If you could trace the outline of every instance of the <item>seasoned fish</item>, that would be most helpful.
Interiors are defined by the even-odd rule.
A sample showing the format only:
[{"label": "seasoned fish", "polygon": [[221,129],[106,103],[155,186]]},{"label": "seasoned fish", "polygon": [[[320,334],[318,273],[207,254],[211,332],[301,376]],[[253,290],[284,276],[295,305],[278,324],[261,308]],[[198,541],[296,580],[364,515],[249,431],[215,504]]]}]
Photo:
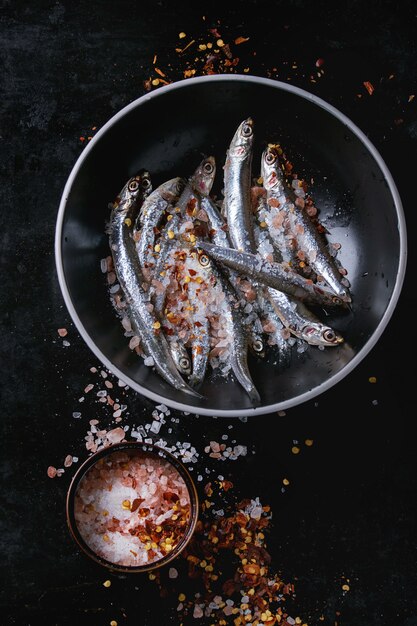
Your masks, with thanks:
[{"label": "seasoned fish", "polygon": [[138,239],[137,246],[137,253],[142,270],[146,280],[149,280],[154,262],[153,257],[156,230],[161,223],[166,213],[174,204],[178,199],[185,185],[185,181],[181,177],[176,177],[165,182],[159,186],[146,198],[141,207],[141,211],[135,224],[135,238]]},{"label": "seasoned fish", "polygon": [[248,252],[255,252],[255,246],[253,227],[253,217],[251,205],[251,172],[254,136],[252,118],[247,118],[237,128],[228,148],[224,168],[224,214],[228,225],[230,238],[234,248]]},{"label": "seasoned fish", "polygon": [[261,169],[263,180],[263,184],[267,192],[267,202],[270,206],[279,207],[285,214],[288,219],[292,233],[296,240],[298,247],[305,255],[307,261],[316,274],[322,277],[338,298],[347,303],[352,301],[347,287],[342,284],[342,277],[333,258],[329,253],[323,238],[307,214],[294,202],[289,197],[290,193],[286,187],[279,161],[278,147],[270,144],[263,152],[261,162]]},{"label": "seasoned fish", "polygon": [[254,254],[241,252],[232,248],[220,247],[203,241],[198,245],[214,259],[239,272],[254,279],[263,284],[277,289],[308,303],[324,306],[342,305],[342,301],[331,292],[324,289],[297,273],[285,264],[267,261]]},{"label": "seasoned fish", "polygon": [[144,277],[139,263],[134,240],[132,236],[133,224],[136,218],[138,207],[143,197],[142,176],[134,176],[125,184],[116,201],[111,212],[109,230],[110,247],[117,277],[125,296],[132,328],[141,341],[141,346],[145,354],[153,359],[154,365],[159,374],[172,386],[194,396],[200,396],[188,386],[181,376],[174,362],[166,339],[160,329],[161,324],[151,311],[152,307],[147,294],[143,287]]}]

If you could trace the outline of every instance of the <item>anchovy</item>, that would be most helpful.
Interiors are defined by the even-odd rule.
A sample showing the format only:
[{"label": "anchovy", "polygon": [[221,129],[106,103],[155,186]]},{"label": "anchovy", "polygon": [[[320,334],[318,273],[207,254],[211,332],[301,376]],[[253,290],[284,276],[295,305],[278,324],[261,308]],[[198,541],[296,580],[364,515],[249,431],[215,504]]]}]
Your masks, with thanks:
[{"label": "anchovy", "polygon": [[235,292],[229,282],[204,253],[200,254],[200,263],[210,270],[223,293],[225,297],[224,301],[226,305],[225,317],[228,330],[230,337],[230,360],[232,370],[238,381],[248,394],[252,404],[256,405],[260,403],[260,397],[252,379],[249,369],[247,360],[248,346],[248,334],[244,322],[241,308],[238,304]]},{"label": "anchovy", "polygon": [[146,198],[141,207],[141,211],[135,224],[135,237],[138,237],[137,249],[137,253],[141,267],[146,279],[149,280],[151,271],[152,261],[149,261],[150,255],[154,251],[155,237],[155,231],[162,221],[166,211],[176,202],[180,194],[184,188],[185,182],[180,177],[176,177],[165,182],[159,186]]},{"label": "anchovy", "polygon": [[255,244],[253,230],[253,217],[251,205],[251,169],[254,138],[252,118],[247,118],[237,128],[228,148],[224,168],[224,212],[229,230],[229,235],[233,246],[238,250],[249,252],[255,252]]},{"label": "anchovy", "polygon": [[351,298],[347,288],[343,285],[341,275],[320,234],[314,224],[305,212],[294,202],[290,198],[291,194],[286,187],[282,171],[279,162],[278,146],[270,145],[263,152],[261,162],[261,171],[263,179],[263,184],[267,192],[267,202],[272,206],[277,205],[285,212],[290,224],[292,233],[296,240],[299,248],[304,253],[309,264],[314,271],[323,278],[336,295],[342,300],[347,303],[351,302]]},{"label": "anchovy", "polygon": [[287,368],[291,362],[292,347],[291,343],[284,337],[283,333],[286,328],[274,309],[271,303],[271,299],[265,287],[259,294],[258,299],[263,312],[264,321],[273,325],[274,329],[272,330],[265,331],[271,341],[267,341],[273,346],[276,346],[278,354],[278,365],[281,370]]},{"label": "anchovy", "polygon": [[163,275],[168,264],[169,266],[169,259],[173,249],[178,245],[178,230],[180,221],[178,214],[174,214],[166,223],[162,231],[158,242],[160,249],[156,259],[149,291],[149,295],[154,305],[155,311],[158,317],[162,314],[165,298],[165,289],[159,291],[156,287],[155,280],[162,284],[164,279]]},{"label": "anchovy", "polygon": [[269,287],[267,290],[270,301],[275,311],[285,327],[295,336],[306,341],[310,345],[329,347],[340,345],[344,340],[342,336],[336,331],[330,327],[322,323],[302,302],[280,291]]},{"label": "anchovy", "polygon": [[189,380],[190,385],[197,387],[202,383],[205,377],[209,361],[210,343],[210,329],[209,320],[206,318],[202,318],[197,325],[194,322],[194,328],[191,340],[192,368],[192,374]]},{"label": "anchovy", "polygon": [[160,331],[160,322],[150,310],[149,298],[143,287],[144,277],[137,256],[135,243],[132,234],[132,226],[136,218],[138,206],[142,197],[142,176],[135,176],[128,180],[118,197],[111,212],[109,239],[116,275],[123,291],[127,302],[132,329],[139,338],[145,354],[153,359],[155,368],[162,377],[172,386],[194,396],[202,397],[189,387],[182,378],[173,360],[166,338]]},{"label": "anchovy", "polygon": [[[209,222],[211,228],[210,233],[211,238],[215,245],[224,248],[230,248],[231,244],[226,223],[217,206],[211,198],[200,196],[200,202],[201,208],[206,212]],[[249,336],[249,342],[248,346],[254,356],[263,358],[265,355],[265,346],[261,330],[262,326],[259,317],[258,304],[255,300],[252,304],[253,309],[250,315],[252,319],[250,328],[248,328]],[[235,290],[239,298],[244,298],[245,296],[239,288],[239,283],[238,274],[230,267],[222,267],[231,285]]]},{"label": "anchovy", "polygon": [[202,196],[207,196],[210,194],[215,177],[216,171],[216,162],[214,156],[210,156],[203,159],[199,164],[195,171],[187,181],[183,190],[177,202],[177,206],[182,215],[186,215],[187,208],[189,205],[190,201],[194,199],[194,193],[197,192]]},{"label": "anchovy", "polygon": [[254,254],[237,251],[233,248],[219,247],[204,241],[198,245],[213,258],[231,268],[265,285],[277,289],[308,303],[324,306],[337,306],[342,304],[341,300],[331,292],[327,291],[299,274],[285,264],[267,261]]}]

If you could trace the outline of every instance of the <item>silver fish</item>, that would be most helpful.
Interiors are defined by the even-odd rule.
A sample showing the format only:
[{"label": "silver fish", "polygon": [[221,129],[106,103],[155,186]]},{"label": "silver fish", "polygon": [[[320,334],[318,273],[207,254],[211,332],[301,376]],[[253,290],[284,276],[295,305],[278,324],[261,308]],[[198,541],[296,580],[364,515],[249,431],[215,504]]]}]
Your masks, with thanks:
[{"label": "silver fish", "polygon": [[285,212],[290,224],[292,233],[296,239],[299,249],[304,253],[309,264],[314,271],[323,278],[335,294],[346,303],[352,302],[348,289],[342,284],[342,277],[333,259],[329,252],[321,235],[307,214],[290,199],[290,194],[286,186],[280,164],[277,146],[271,144],[263,152],[261,162],[261,170],[264,186],[267,192],[267,202],[277,201]]},{"label": "silver fish", "polygon": [[253,122],[252,118],[247,118],[237,128],[228,148],[224,168],[224,212],[229,230],[229,235],[233,246],[238,250],[249,252],[255,252],[255,244],[253,230],[253,215],[251,205],[251,170],[254,138],[253,127]]},{"label": "silver fish", "polygon": [[160,286],[163,282],[163,274],[166,270],[166,267],[169,263],[169,259],[173,249],[178,245],[178,231],[180,219],[178,214],[174,214],[167,222],[162,230],[158,241],[160,250],[157,254],[156,258],[149,290],[149,295],[154,305],[155,311],[158,317],[162,314],[165,298],[165,290],[157,289],[157,285]]},{"label": "silver fish", "polygon": [[192,363],[190,357],[186,348],[182,342],[176,337],[174,338],[168,338],[169,347],[174,361],[180,373],[184,376],[190,376],[192,367]]},{"label": "silver fish", "polygon": [[[212,199],[209,197],[200,197],[200,206],[206,212],[209,222],[211,228],[210,233],[211,238],[215,245],[224,248],[230,248],[231,244],[226,223],[220,211]],[[251,317],[252,319],[250,328],[248,328],[249,336],[249,340],[248,347],[254,356],[262,358],[265,356],[265,346],[261,330],[262,326],[259,317],[259,311],[257,311],[257,302],[255,301],[252,306]],[[239,283],[238,274],[230,267],[222,266],[231,285],[235,290],[239,298],[245,297],[239,288]]]},{"label": "silver fish", "polygon": [[292,334],[301,339],[305,340],[308,344],[313,345],[327,347],[333,347],[341,344],[344,340],[342,336],[332,328],[324,324],[300,301],[280,291],[271,288],[267,288],[271,304],[284,325]]},{"label": "silver fish", "polygon": [[299,274],[285,264],[267,261],[254,254],[238,251],[232,248],[220,247],[203,241],[198,245],[214,259],[239,272],[265,285],[277,289],[308,303],[324,306],[339,306],[343,303],[333,292],[327,291]]},{"label": "silver fish", "polygon": [[190,385],[197,387],[202,383],[205,377],[209,361],[210,343],[210,328],[208,318],[199,319],[198,325],[194,324],[194,330],[191,339],[192,367],[192,374],[189,380]]},{"label": "silver fish", "polygon": [[111,211],[109,241],[116,274],[126,299],[133,332],[140,338],[142,348],[145,354],[153,358],[155,368],[165,381],[174,387],[194,396],[202,397],[189,387],[182,378],[173,360],[166,338],[160,331],[160,322],[151,311],[149,298],[143,287],[144,278],[136,252],[136,248],[132,233],[132,226],[136,218],[138,206],[141,200],[142,190],[141,186],[142,180],[141,176],[135,176],[128,180],[118,197]]},{"label": "silver fish", "polygon": [[208,156],[201,161],[191,176],[186,182],[185,186],[177,202],[177,205],[182,215],[186,215],[187,209],[189,205],[190,201],[194,199],[194,191],[198,192],[202,196],[208,196],[212,188],[214,182],[216,171],[216,162],[214,156]]},{"label": "silver fish", "polygon": [[135,224],[135,238],[138,238],[137,247],[137,253],[144,277],[149,281],[153,260],[152,254],[154,250],[155,238],[155,231],[162,221],[166,211],[176,202],[185,186],[185,181],[178,176],[165,182],[159,186],[146,198],[141,207],[141,211]]},{"label": "silver fish", "polygon": [[228,281],[204,252],[200,251],[199,256],[199,260],[202,265],[211,271],[217,283],[225,295],[224,301],[226,305],[225,310],[226,324],[230,338],[230,358],[232,370],[238,381],[248,394],[252,404],[256,405],[260,403],[260,397],[252,379],[249,369],[247,360],[248,348],[248,334],[243,319],[241,308],[238,304],[236,293]]}]

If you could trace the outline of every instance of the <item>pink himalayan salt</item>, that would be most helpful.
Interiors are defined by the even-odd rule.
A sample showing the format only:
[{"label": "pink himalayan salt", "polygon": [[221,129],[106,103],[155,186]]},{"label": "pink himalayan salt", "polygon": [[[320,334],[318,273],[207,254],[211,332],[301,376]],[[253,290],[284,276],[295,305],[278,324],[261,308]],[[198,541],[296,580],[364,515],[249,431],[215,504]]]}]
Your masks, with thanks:
[{"label": "pink himalayan salt", "polygon": [[[81,481],[76,493],[74,512],[78,529],[86,544],[99,556],[115,564],[125,566],[141,566],[157,561],[174,548],[182,538],[187,528],[191,508],[190,495],[183,479],[175,468],[166,460],[142,451],[115,452],[108,457],[100,460],[90,469]],[[167,550],[163,540],[168,536],[172,536],[172,528],[184,519],[186,524],[178,528],[178,532],[174,532],[174,541]],[[154,544],[146,539],[150,528],[161,527],[159,533],[154,534]],[[178,522],[172,520],[173,515],[178,515]]]}]

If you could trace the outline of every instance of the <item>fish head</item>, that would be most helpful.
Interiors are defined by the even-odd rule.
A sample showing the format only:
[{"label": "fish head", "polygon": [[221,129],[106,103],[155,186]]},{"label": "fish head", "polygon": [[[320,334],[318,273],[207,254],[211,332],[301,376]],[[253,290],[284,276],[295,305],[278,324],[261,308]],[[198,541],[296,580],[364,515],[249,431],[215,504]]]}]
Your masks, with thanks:
[{"label": "fish head", "polygon": [[252,150],[254,141],[254,124],[252,118],[248,117],[247,119],[243,120],[237,129],[233,137],[228,150],[228,156],[238,159],[243,160],[252,154]]},{"label": "fish head", "polygon": [[209,156],[203,159],[195,171],[192,177],[192,184],[194,189],[202,195],[207,196],[209,195],[213,185],[216,172],[216,162],[214,156]]},{"label": "fish head", "polygon": [[127,212],[133,202],[141,201],[151,193],[152,189],[152,184],[150,175],[148,171],[143,170],[129,179],[123,188],[116,203],[115,209],[120,211]]},{"label": "fish head", "polygon": [[340,334],[332,328],[324,324],[312,322],[304,326],[301,331],[301,337],[311,345],[315,345],[319,346],[328,347],[340,345],[344,340]]},{"label": "fish head", "polygon": [[270,144],[263,150],[261,161],[261,173],[264,188],[268,191],[278,188],[282,180],[282,172],[280,168],[279,157],[279,146],[274,144]]},{"label": "fish head", "polygon": [[185,347],[181,342],[177,341],[172,341],[170,344],[170,350],[174,361],[176,366],[181,374],[188,376],[191,374],[191,366],[192,364],[191,359]]},{"label": "fish head", "polygon": [[259,336],[255,336],[250,339],[250,340],[248,345],[253,355],[259,358],[264,358],[265,356],[265,344],[261,337]]}]

